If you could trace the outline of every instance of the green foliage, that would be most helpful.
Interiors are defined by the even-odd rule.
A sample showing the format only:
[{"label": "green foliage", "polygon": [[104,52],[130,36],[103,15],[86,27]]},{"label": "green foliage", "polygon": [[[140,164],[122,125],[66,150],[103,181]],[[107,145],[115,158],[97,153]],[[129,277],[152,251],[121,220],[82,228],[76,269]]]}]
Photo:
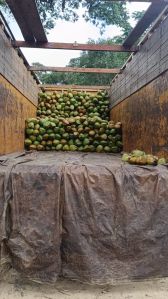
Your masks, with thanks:
[{"label": "green foliage", "polygon": [[[54,27],[56,20],[60,19],[68,21],[75,22],[79,19],[80,12],[81,12],[80,8],[83,8],[84,14],[83,12],[83,17],[88,23],[88,21],[100,28],[100,32],[102,33],[104,29],[107,25],[116,25],[122,28],[123,32],[128,32],[130,27],[129,22],[129,14],[126,8],[126,2],[117,2],[97,0],[35,0],[43,25],[45,29],[50,29]],[[0,0],[0,6],[7,8],[5,0]],[[135,12],[133,17],[138,18],[141,13],[137,12],[137,16]]]},{"label": "green foliage", "polygon": [[[65,73],[48,72],[39,71],[38,70],[37,75],[40,81],[44,84],[58,84],[56,83],[66,84],[66,78]],[[36,62],[31,64],[34,66],[38,66],[36,67],[43,66],[45,65],[38,63],[40,62]]]},{"label": "green foliage", "polygon": [[145,11],[144,10],[142,11],[136,11],[132,13],[132,15],[133,19],[139,21],[142,17],[144,15]]},{"label": "green foliage", "polygon": [[9,11],[6,4],[5,0],[0,0],[0,10],[2,7],[2,11],[8,12],[9,14]]},{"label": "green foliage", "polygon": [[38,71],[37,75],[42,83],[45,84],[59,84],[57,83],[64,84],[68,84],[68,79],[67,81],[68,73],[63,73],[45,72],[47,73],[41,72],[41,74],[39,77],[39,73]]},{"label": "green foliage", "polygon": [[124,29],[128,22],[129,16],[126,9],[126,4],[122,2],[115,3],[113,2],[105,2],[101,0],[43,0],[36,0],[37,6],[43,23],[45,28],[49,29],[53,28],[56,20],[61,19],[74,22],[79,19],[79,12],[80,14],[79,8],[83,7],[84,12],[83,17],[86,21],[89,21],[97,26],[102,30],[107,25],[116,25]]},{"label": "green foliage", "polygon": [[117,2],[97,0],[91,1],[85,0],[87,1],[82,1],[83,7],[85,7],[86,11],[84,15],[85,20],[91,22],[102,30],[108,25],[116,25],[122,28],[123,29],[125,29],[129,23],[128,21],[129,19],[129,15],[126,9],[126,3],[122,2]]},{"label": "green foliage", "polygon": [[[94,24],[99,27],[102,33],[106,25],[116,25],[120,27],[124,30],[128,23],[129,15],[126,8],[126,4],[123,2],[119,2],[115,3],[110,1],[108,2],[100,0],[35,0],[37,5],[38,10],[44,27],[46,29],[50,29],[54,27],[55,23],[58,19],[74,22],[78,20],[81,12],[82,7],[84,12],[83,17],[88,23],[88,21]],[[0,0],[0,6],[7,6],[5,0]]]}]

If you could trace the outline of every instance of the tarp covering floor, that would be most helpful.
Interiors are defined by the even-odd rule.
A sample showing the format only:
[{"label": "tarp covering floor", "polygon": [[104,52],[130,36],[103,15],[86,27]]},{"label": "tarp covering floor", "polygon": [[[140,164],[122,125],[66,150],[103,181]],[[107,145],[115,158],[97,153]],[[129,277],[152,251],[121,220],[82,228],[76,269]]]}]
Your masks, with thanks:
[{"label": "tarp covering floor", "polygon": [[60,299],[168,299],[168,278],[163,278],[158,280],[138,282],[131,282],[131,283],[114,286],[97,286],[85,285],[78,282],[69,281],[65,279],[57,281],[53,287],[41,284],[36,284],[31,282],[27,283],[17,279],[14,280],[12,279],[5,281],[0,282],[0,299]]},{"label": "tarp covering floor", "polygon": [[59,276],[95,284],[106,284],[118,281],[168,276],[168,171],[167,166],[147,167],[134,166],[121,162],[120,156],[109,154],[83,153],[71,153],[37,152],[24,155],[10,155],[6,157],[0,157],[0,210],[1,228],[0,233],[2,258],[8,253],[13,267],[24,276],[40,281],[55,282]]}]

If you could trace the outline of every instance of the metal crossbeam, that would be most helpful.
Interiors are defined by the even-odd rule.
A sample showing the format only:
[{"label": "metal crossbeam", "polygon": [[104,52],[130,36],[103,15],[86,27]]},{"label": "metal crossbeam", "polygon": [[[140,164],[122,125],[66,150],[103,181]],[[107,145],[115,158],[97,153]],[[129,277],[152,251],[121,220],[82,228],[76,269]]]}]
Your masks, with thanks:
[{"label": "metal crossbeam", "polygon": [[103,90],[107,90],[111,87],[109,86],[93,86],[77,85],[59,85],[53,84],[51,85],[47,84],[41,84],[43,85],[38,85],[42,90],[55,91],[66,90],[70,89],[75,90],[75,89],[77,90],[94,91]]},{"label": "metal crossbeam", "polygon": [[28,68],[31,71],[44,71],[61,72],[65,72],[82,73],[101,73],[112,74],[116,74],[120,73],[120,69],[116,68],[106,69],[108,68],[87,68],[81,67],[83,68],[73,67],[59,67],[41,66],[32,66]]},{"label": "metal crossbeam", "polygon": [[13,43],[12,41],[13,46],[17,48],[23,47],[30,48],[35,48],[54,49],[59,49],[72,50],[97,51],[103,51],[122,52],[135,52],[137,51],[137,47],[132,47],[132,48],[121,46],[123,45],[112,44],[114,45],[104,44],[79,44],[75,42],[76,43],[61,43],[49,42],[45,43],[41,42],[18,41],[14,41]]}]

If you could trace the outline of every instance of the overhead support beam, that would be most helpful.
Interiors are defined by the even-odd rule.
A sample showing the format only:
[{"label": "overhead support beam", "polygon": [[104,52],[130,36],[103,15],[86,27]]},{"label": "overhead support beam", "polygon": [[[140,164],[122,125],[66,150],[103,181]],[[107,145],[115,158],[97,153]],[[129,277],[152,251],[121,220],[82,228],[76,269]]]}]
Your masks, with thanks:
[{"label": "overhead support beam", "polygon": [[[21,6],[14,0],[6,0],[7,3],[17,22],[19,26],[23,36],[25,40],[34,41],[34,37],[32,32],[29,27],[27,20],[28,19],[24,17]],[[21,0],[20,2],[22,2]]]},{"label": "overhead support beam", "polygon": [[53,85],[45,84],[41,84],[43,85],[39,85],[37,86],[43,90],[53,91],[68,90],[68,89],[77,90],[94,91],[103,90],[107,90],[111,87],[109,86],[93,86],[77,85],[61,85],[51,84]]},{"label": "overhead support beam", "polygon": [[121,52],[135,52],[137,51],[137,47],[132,47],[132,48],[121,46],[123,45],[112,44],[114,45],[104,44],[79,44],[75,42],[76,43],[64,43],[46,42],[47,43],[39,42],[17,41],[12,41],[12,45],[16,48],[36,48],[51,49],[55,49],[74,50],[93,51],[102,51]]},{"label": "overhead support beam", "polygon": [[6,1],[16,20],[20,28],[24,38],[27,41],[36,42],[34,41],[47,42],[47,40],[39,15],[35,2],[35,0],[6,0]]},{"label": "overhead support beam", "polygon": [[116,74],[120,73],[120,69],[116,68],[106,69],[108,68],[89,68],[67,67],[49,67],[51,66],[46,67],[42,66],[38,67],[36,66],[32,66],[28,68],[31,71],[43,71],[60,72],[64,72],[81,73],[97,73]]},{"label": "overhead support beam", "polygon": [[145,31],[153,22],[161,13],[165,8],[167,6],[168,6],[168,1],[167,0],[164,1],[160,0],[159,0],[156,2],[151,4],[148,9],[132,31],[131,32],[126,39],[123,44],[124,47],[133,47],[135,44]]}]

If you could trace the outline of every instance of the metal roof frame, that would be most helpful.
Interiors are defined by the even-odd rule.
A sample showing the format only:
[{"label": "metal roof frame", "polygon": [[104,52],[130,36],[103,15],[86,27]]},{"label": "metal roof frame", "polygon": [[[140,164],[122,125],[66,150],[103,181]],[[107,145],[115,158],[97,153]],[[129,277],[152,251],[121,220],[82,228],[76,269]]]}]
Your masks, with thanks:
[{"label": "metal roof frame", "polygon": [[[93,51],[99,51],[122,52],[129,52],[136,53],[139,47],[136,47],[136,43],[146,30],[162,12],[168,5],[168,0],[113,0],[102,0],[107,1],[140,2],[151,2],[151,4],[147,10],[144,15],[131,32],[122,45],[90,44],[78,44],[77,42],[73,43],[64,43],[48,42],[45,32],[40,19],[36,5],[35,0],[26,0],[22,1],[18,0],[6,0],[19,26],[24,37],[25,41],[20,41],[12,40],[12,45],[16,48],[24,47],[31,48],[58,49],[74,50]],[[78,72],[101,73],[114,73],[118,74],[122,71],[119,69],[104,69],[94,68],[90,69],[80,68],[71,68],[45,67],[41,70],[41,68],[32,66],[27,68],[31,71],[49,71],[74,72]],[[29,12],[27,15],[27,10]]]}]

